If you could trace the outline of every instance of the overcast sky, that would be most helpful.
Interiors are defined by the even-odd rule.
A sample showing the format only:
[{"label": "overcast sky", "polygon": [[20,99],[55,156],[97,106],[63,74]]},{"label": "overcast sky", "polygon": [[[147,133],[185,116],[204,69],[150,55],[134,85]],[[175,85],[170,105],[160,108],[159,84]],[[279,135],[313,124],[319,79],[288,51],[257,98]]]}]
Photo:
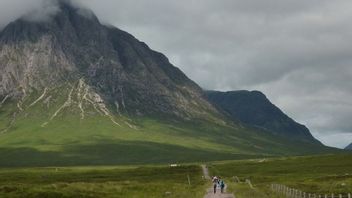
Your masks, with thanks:
[{"label": "overcast sky", "polygon": [[[343,147],[352,142],[352,0],[346,0],[176,0],[75,0],[79,3],[93,10],[102,22],[112,24],[131,33],[139,39],[147,43],[150,47],[167,55],[172,63],[183,70],[187,75],[205,89],[228,90],[236,90],[240,89],[259,90],[265,93],[271,101],[282,109],[287,114],[310,129],[314,136],[329,146]],[[49,7],[50,12],[55,12],[55,8],[39,3],[46,0],[0,0],[0,27],[31,10],[35,9],[46,10],[42,7]]]}]

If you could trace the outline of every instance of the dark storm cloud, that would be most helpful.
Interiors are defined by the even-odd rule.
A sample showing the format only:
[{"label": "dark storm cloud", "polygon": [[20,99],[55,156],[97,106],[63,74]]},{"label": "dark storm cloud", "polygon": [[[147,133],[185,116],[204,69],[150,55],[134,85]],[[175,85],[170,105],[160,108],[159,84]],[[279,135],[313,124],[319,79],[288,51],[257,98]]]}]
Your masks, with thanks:
[{"label": "dark storm cloud", "polygon": [[[96,13],[102,22],[114,25],[131,33],[141,40],[145,41],[151,47],[166,54],[175,65],[179,67],[192,79],[206,89],[232,90],[237,89],[257,89],[263,91],[276,104],[295,119],[307,125],[316,137],[329,145],[342,147],[352,141],[352,91],[352,21],[352,2],[348,0],[221,0],[180,0],[176,1],[166,0],[75,0],[76,4],[88,7]],[[0,25],[31,9],[39,6],[40,0],[5,0],[1,2]]]}]

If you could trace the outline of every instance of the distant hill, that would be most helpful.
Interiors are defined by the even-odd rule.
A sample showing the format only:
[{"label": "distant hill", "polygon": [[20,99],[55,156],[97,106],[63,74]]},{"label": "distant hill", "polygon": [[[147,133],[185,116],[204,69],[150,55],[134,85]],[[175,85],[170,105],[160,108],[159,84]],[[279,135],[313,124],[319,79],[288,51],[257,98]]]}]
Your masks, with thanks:
[{"label": "distant hill", "polygon": [[322,144],[313,137],[307,127],[298,123],[281,111],[280,109],[270,102],[264,94],[258,91],[232,91],[228,92],[208,91],[206,93],[209,100],[210,101],[219,108],[227,113],[235,121],[240,121],[248,125],[269,131],[273,134],[293,139],[320,144]]},{"label": "distant hill", "polygon": [[352,150],[352,143],[350,144],[346,147],[345,146],[345,150]]}]

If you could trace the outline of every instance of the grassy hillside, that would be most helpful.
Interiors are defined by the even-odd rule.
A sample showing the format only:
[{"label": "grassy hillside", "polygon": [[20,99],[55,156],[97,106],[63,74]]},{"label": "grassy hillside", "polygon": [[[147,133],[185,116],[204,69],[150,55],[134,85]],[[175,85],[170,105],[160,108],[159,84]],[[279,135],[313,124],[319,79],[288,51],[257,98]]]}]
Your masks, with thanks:
[{"label": "grassy hillside", "polygon": [[0,197],[24,197],[28,198],[35,197],[74,197],[97,198],[101,197],[128,198],[153,197],[157,198],[165,197],[182,198],[191,197],[193,198],[202,197],[207,186],[206,181],[202,178],[200,166],[164,167],[165,166],[156,167],[145,167],[87,167],[65,168],[6,169],[0,169]]},{"label": "grassy hillside", "polygon": [[137,129],[112,125],[110,120],[102,117],[88,118],[81,120],[74,116],[67,116],[59,121],[51,123],[44,127],[39,126],[43,120],[34,118],[28,119],[18,119],[12,130],[0,135],[0,166],[45,166],[68,165],[98,165],[164,163],[207,161],[230,159],[256,158],[266,156],[287,155],[319,152],[327,148],[306,144],[281,140],[246,129],[236,129],[229,127],[201,123],[197,126],[193,126],[189,123],[160,121],[143,118],[138,118],[134,123]]},{"label": "grassy hillside", "polygon": [[[212,174],[222,176],[226,178],[230,185],[230,190],[235,192],[237,198],[245,198],[249,197],[254,198],[266,198],[278,197],[270,189],[270,184],[281,184],[310,193],[323,194],[340,193],[346,195],[352,191],[352,154],[341,154],[339,155],[309,156],[305,157],[293,157],[274,159],[248,160],[214,163],[209,166]],[[254,186],[252,190],[247,183],[234,183],[233,176],[238,176],[242,182],[249,178],[251,182]]]},{"label": "grassy hillside", "polygon": [[82,84],[73,86],[65,86],[52,90],[29,94],[18,102],[6,100],[0,108],[0,166],[46,166],[97,165],[164,163],[206,161],[253,158],[268,156],[309,154],[320,152],[336,152],[331,149],[319,145],[287,140],[253,129],[238,126],[233,126],[223,123],[195,120],[188,121],[169,118],[134,117],[127,114],[120,114],[112,107],[105,106],[93,93],[87,98],[89,94]]}]

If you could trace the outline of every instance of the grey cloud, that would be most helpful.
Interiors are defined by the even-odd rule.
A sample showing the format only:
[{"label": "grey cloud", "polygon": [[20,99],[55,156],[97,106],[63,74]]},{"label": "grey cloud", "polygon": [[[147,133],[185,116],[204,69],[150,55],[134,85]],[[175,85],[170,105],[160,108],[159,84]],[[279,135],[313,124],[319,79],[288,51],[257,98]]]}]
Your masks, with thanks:
[{"label": "grey cloud", "polygon": [[[328,145],[341,147],[348,142],[352,142],[352,127],[350,120],[352,116],[352,81],[352,45],[352,2],[348,0],[298,0],[294,1],[290,0],[223,0],[219,1],[207,0],[75,0],[75,5],[88,7],[94,11],[103,23],[114,25],[131,33],[154,49],[165,53],[175,65],[179,67],[192,79],[206,89],[230,90],[235,89],[257,89],[263,91],[269,98],[289,115],[308,126],[316,137]],[[4,25],[9,21],[31,9],[40,7],[40,0],[5,0],[0,3],[2,9],[0,13],[0,25]]]},{"label": "grey cloud", "polygon": [[0,29],[7,25],[9,23],[25,15],[25,19],[38,21],[47,19],[48,16],[56,12],[58,8],[54,5],[52,0],[24,0],[26,1],[20,0],[2,0],[0,3]]},{"label": "grey cloud", "polygon": [[39,7],[37,7],[34,9],[29,11],[22,16],[23,18],[24,19],[30,21],[34,21],[38,22],[50,20],[50,18],[56,14],[60,9],[56,1],[52,0],[41,0],[43,1],[39,2]]},{"label": "grey cloud", "polygon": [[[321,141],[325,144],[329,145],[333,145],[340,148],[343,148],[350,144],[350,140],[352,139],[352,134],[350,133],[341,133],[343,134],[336,132],[332,132],[331,134],[327,134],[321,135],[319,136]],[[318,134],[313,134],[316,135]]]}]

